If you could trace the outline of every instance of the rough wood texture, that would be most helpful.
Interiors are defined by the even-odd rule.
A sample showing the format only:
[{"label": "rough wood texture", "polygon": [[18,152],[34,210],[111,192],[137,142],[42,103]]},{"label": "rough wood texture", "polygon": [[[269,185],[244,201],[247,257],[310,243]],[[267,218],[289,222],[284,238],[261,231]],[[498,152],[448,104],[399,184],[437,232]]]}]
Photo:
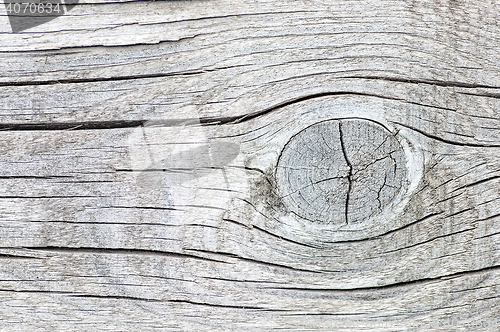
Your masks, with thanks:
[{"label": "rough wood texture", "polygon": [[68,14],[18,34],[11,33],[4,11],[0,20],[0,331],[494,331],[499,323],[500,258],[500,1],[264,1],[124,1],[80,2]]},{"label": "rough wood texture", "polygon": [[276,176],[277,184],[281,191],[280,197],[286,201],[298,218],[304,218],[312,222],[323,222],[340,224],[352,222],[360,222],[383,211],[392,200],[405,189],[406,161],[403,150],[397,139],[381,126],[368,121],[342,119],[338,121],[327,121],[308,127],[292,138],[283,151],[278,162]]}]

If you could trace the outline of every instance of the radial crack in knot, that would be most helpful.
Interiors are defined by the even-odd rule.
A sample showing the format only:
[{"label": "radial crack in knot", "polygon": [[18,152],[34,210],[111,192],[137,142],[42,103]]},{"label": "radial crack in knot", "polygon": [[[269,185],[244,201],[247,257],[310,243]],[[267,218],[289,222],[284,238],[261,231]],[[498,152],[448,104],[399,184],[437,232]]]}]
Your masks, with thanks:
[{"label": "radial crack in knot", "polygon": [[383,211],[403,190],[407,174],[405,154],[399,142],[393,134],[380,125],[372,121],[355,119],[329,120],[311,125],[292,137],[281,152],[276,171],[276,180],[280,196],[287,207],[296,215],[313,222],[330,223],[354,223],[363,221]]}]

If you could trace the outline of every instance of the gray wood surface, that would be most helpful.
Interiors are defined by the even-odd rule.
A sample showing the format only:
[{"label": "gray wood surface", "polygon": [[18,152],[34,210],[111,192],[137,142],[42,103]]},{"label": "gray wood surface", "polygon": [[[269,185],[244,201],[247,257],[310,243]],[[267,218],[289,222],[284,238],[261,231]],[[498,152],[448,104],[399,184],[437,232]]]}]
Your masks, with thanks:
[{"label": "gray wood surface", "polygon": [[64,16],[20,33],[11,33],[3,4],[0,10],[0,331],[496,331],[500,316],[500,1],[409,1],[397,0],[335,1],[122,1],[81,2]]}]

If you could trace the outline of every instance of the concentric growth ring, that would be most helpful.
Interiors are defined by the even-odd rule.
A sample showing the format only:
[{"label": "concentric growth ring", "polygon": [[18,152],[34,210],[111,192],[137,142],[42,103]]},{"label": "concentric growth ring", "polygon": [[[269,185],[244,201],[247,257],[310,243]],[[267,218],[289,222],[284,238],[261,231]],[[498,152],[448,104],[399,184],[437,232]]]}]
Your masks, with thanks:
[{"label": "concentric growth ring", "polygon": [[360,222],[380,213],[395,199],[405,185],[407,173],[405,154],[402,147],[394,135],[379,124],[369,120],[349,119],[347,120],[329,120],[311,125],[291,138],[281,153],[277,167],[276,176],[279,193],[284,202],[293,213],[312,222],[329,223],[353,223]]}]

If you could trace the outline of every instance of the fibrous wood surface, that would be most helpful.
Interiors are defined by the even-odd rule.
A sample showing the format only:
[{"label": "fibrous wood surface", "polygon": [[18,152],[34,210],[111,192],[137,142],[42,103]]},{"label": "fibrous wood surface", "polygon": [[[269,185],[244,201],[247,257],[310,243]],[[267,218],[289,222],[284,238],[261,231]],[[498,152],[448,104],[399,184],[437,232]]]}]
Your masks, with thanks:
[{"label": "fibrous wood surface", "polygon": [[370,122],[352,119],[345,120],[321,122],[305,129],[291,139],[281,154],[277,167],[276,181],[282,192],[279,196],[285,201],[298,218],[305,218],[311,222],[346,223],[352,222],[357,223],[372,217],[383,210],[405,188],[406,162],[403,150],[397,139],[381,126]]},{"label": "fibrous wood surface", "polygon": [[0,331],[494,331],[499,324],[500,252],[500,1],[238,1],[80,1],[70,12],[47,23],[13,34],[4,11],[0,13],[0,315]]}]

